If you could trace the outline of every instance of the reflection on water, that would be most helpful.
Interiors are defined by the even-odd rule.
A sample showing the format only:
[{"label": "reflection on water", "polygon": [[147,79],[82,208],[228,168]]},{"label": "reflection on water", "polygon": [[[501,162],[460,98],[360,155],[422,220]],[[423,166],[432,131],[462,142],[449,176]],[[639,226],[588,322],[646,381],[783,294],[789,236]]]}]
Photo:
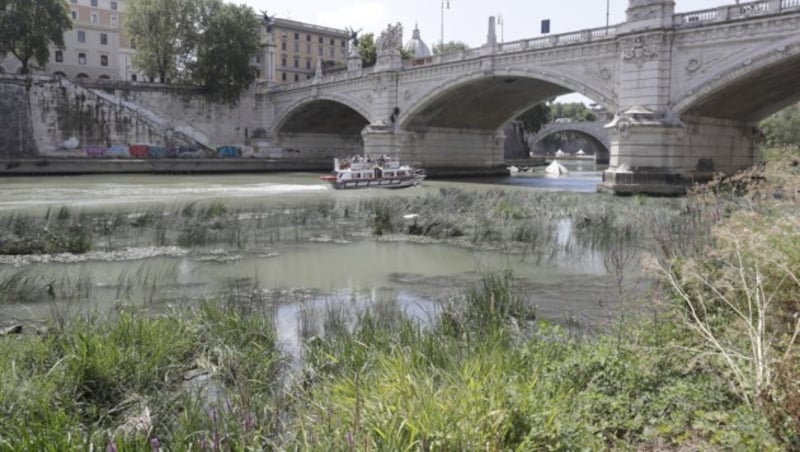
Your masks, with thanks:
[{"label": "reflection on water", "polygon": [[[311,244],[284,247],[270,254],[161,256],[137,261],[128,261],[30,264],[23,269],[5,267],[0,269],[0,277],[7,280],[20,271],[36,277],[28,292],[33,296],[27,303],[6,305],[0,309],[0,318],[40,318],[52,308],[44,289],[51,285],[55,300],[77,300],[85,306],[102,310],[108,309],[114,300],[135,301],[145,304],[215,295],[231,289],[285,291],[301,288],[326,297],[371,297],[376,290],[384,293],[401,294],[413,303],[440,300],[478,281],[485,273],[512,270],[522,288],[537,288],[544,296],[530,294],[534,304],[557,304],[559,309],[574,303],[581,305],[588,301],[582,292],[584,284],[574,282],[576,276],[595,290],[606,281],[602,260],[592,253],[583,253],[583,258],[552,263],[541,263],[523,254],[477,251],[434,244],[421,245],[405,243],[364,241],[345,245],[329,244]],[[549,293],[550,287],[559,287],[567,281],[569,286]]]}]

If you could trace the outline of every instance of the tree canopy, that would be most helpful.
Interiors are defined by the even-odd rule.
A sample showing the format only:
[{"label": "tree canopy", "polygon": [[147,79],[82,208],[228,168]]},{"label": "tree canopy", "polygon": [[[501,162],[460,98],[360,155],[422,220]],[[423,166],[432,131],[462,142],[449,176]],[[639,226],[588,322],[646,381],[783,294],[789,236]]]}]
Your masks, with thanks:
[{"label": "tree canopy", "polygon": [[136,51],[133,61],[134,65],[145,73],[151,80],[158,78],[163,82],[182,78],[186,62],[191,52],[194,14],[197,5],[192,0],[132,0],[129,5],[125,25]]},{"label": "tree canopy", "polygon": [[572,103],[555,103],[551,104],[550,121],[560,118],[568,118],[576,122],[595,121],[597,118],[595,114],[582,102],[574,102]]},{"label": "tree canopy", "polygon": [[374,34],[372,33],[367,33],[360,37],[358,45],[363,67],[368,67],[376,65],[377,56],[377,52]]},{"label": "tree canopy", "polygon": [[50,43],[60,50],[64,48],[64,32],[70,29],[72,25],[66,0],[0,0],[0,55],[11,54],[21,62],[21,73],[29,73],[31,58],[40,67],[44,67],[49,59],[50,55]]},{"label": "tree canopy", "polygon": [[451,53],[460,51],[464,51],[469,49],[469,47],[466,43],[458,41],[449,41],[445,43],[440,43],[433,46],[432,53],[435,55]]},{"label": "tree canopy", "polygon": [[224,3],[220,0],[205,0],[199,15],[199,26],[193,42],[193,54],[196,58],[187,65],[193,82],[206,88],[213,99],[224,101],[234,101],[239,98],[240,93],[254,82],[258,74],[257,68],[250,64],[260,48],[260,23],[249,6],[228,4]]},{"label": "tree canopy", "polygon": [[257,76],[257,69],[250,64],[260,48],[260,31],[261,23],[250,6],[228,4],[220,0],[130,0],[126,26],[137,52],[133,63],[151,79],[158,77],[162,82],[177,81],[196,84],[207,89],[210,96],[215,100],[235,102],[242,91],[251,85]]}]

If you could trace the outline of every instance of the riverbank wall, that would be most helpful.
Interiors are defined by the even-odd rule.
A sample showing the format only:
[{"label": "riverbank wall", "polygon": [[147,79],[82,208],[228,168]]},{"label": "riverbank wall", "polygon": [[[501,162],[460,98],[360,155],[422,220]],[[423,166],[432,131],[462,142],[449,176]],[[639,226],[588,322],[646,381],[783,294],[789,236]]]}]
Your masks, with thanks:
[{"label": "riverbank wall", "polygon": [[97,157],[98,150],[141,145],[168,148],[188,147],[206,151],[214,151],[221,146],[244,146],[257,128],[257,120],[255,94],[245,95],[234,105],[209,102],[200,90],[191,87],[115,81],[73,82],[65,79],[37,76],[26,77],[0,74],[0,152],[0,159],[28,158]]},{"label": "riverbank wall", "polygon": [[250,173],[292,171],[325,172],[332,170],[331,160],[244,159],[161,159],[157,160],[143,159],[124,160],[120,159],[57,159],[39,158],[37,159],[16,159],[0,161],[0,176],[29,176],[105,174],[123,173],[136,174],[192,174],[215,173]]}]

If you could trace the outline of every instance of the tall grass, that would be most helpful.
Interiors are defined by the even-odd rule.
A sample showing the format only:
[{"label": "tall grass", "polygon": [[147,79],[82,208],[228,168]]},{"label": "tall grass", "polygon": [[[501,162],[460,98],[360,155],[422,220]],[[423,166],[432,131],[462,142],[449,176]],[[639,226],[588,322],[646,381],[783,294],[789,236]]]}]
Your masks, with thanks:
[{"label": "tall grass", "polygon": [[[737,408],[737,399],[727,388],[724,376],[685,367],[689,354],[678,348],[665,348],[663,344],[680,339],[675,328],[668,324],[628,323],[629,333],[625,340],[606,335],[589,342],[542,322],[526,332],[518,327],[519,295],[509,293],[504,275],[490,275],[460,299],[458,308],[445,308],[445,313],[459,311],[461,315],[445,314],[432,328],[423,328],[404,317],[378,318],[367,313],[352,327],[331,329],[331,333],[308,342],[306,377],[294,391],[299,398],[287,448],[310,450],[557,450],[614,448],[660,441],[675,445],[691,441],[696,445],[725,444],[773,446],[764,424]],[[750,433],[736,431],[745,424]],[[719,417],[720,410],[736,413]]]},{"label": "tall grass", "polygon": [[[676,315],[698,339],[692,348],[697,358],[718,365],[728,374],[731,387],[746,405],[765,413],[776,435],[791,451],[800,447],[800,323],[800,250],[800,222],[798,218],[800,199],[800,171],[792,171],[798,160],[791,160],[787,167],[785,161],[771,162],[766,168],[741,174],[718,182],[696,196],[709,205],[725,205],[729,213],[716,224],[710,236],[714,244],[700,253],[662,263],[660,268],[677,302]],[[737,191],[736,198],[731,198],[731,191]]]},{"label": "tall grass", "polygon": [[[123,308],[111,317],[75,316],[59,328],[51,328],[45,336],[26,335],[14,340],[0,339],[0,448],[11,450],[72,450],[93,447],[105,450],[109,443],[149,449],[149,441],[154,437],[171,449],[182,450],[196,448],[218,436],[227,444],[265,444],[262,439],[279,427],[276,388],[280,388],[279,375],[283,360],[276,346],[271,310],[258,306],[230,306],[208,301],[194,308],[153,316]],[[224,388],[219,399],[210,401],[203,390],[212,387]],[[191,375],[206,375],[187,386]]]}]

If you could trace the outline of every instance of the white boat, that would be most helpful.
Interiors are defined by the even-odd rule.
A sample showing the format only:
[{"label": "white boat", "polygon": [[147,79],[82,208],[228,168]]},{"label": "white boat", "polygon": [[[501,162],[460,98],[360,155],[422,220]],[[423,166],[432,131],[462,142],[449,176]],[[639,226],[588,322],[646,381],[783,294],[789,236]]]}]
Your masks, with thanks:
[{"label": "white boat", "polygon": [[396,159],[389,157],[382,157],[374,160],[358,156],[351,159],[334,159],[334,169],[330,175],[322,176],[321,179],[331,184],[334,189],[348,189],[373,187],[382,188],[403,188],[418,185],[425,177],[424,171],[415,169],[408,165],[402,164]]}]

